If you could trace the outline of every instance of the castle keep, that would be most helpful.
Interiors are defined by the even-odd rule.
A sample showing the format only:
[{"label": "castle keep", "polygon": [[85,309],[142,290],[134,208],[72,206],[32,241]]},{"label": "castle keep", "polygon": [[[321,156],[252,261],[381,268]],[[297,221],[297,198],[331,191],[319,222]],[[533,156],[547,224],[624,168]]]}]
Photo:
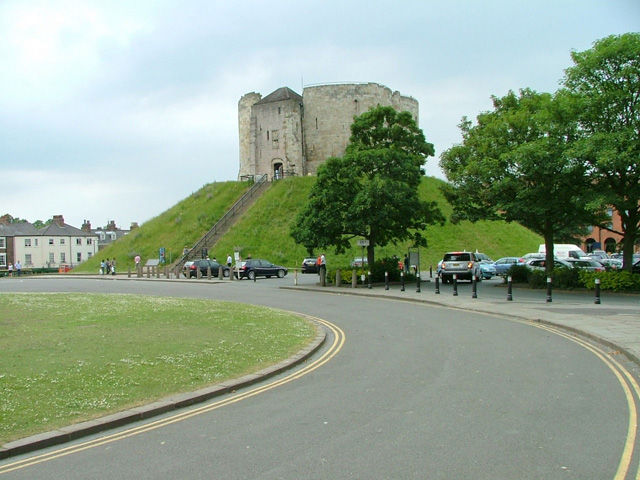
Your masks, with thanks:
[{"label": "castle keep", "polygon": [[375,83],[361,84],[330,84],[304,87],[302,96],[287,87],[283,87],[264,97],[257,93],[248,93],[239,100],[238,109],[240,153],[239,179],[267,174],[270,179],[286,176],[315,174],[319,166],[329,157],[340,157],[344,154],[350,135],[350,128],[353,118],[376,106],[391,106],[400,111],[409,111],[418,125],[418,102],[414,98],[401,95],[398,91],[392,92],[388,87]]}]

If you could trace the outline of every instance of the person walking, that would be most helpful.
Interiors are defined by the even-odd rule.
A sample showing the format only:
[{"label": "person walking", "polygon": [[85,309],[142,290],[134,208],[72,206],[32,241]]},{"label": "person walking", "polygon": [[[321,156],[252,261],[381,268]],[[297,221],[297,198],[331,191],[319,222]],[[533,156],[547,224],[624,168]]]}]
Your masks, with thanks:
[{"label": "person walking", "polygon": [[11,278],[13,274],[14,267],[12,263],[9,263],[8,268],[8,276]]},{"label": "person walking", "polygon": [[18,260],[15,265],[15,269],[16,269],[17,276],[19,276],[21,275],[21,271],[22,267],[21,262]]}]

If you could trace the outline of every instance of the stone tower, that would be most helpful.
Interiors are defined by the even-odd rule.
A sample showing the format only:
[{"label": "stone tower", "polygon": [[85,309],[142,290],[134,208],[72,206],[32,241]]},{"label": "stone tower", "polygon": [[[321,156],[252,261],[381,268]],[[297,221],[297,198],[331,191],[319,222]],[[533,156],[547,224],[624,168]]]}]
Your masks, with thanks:
[{"label": "stone tower", "polygon": [[266,174],[271,178],[282,176],[315,174],[319,165],[332,156],[339,157],[344,154],[350,135],[350,127],[355,117],[378,105],[391,106],[400,111],[409,111],[418,124],[418,101],[376,83],[362,84],[329,84],[305,87],[301,96],[287,87],[280,88],[264,98],[258,93],[245,94],[240,100],[238,109],[239,121],[240,160],[239,179]]}]

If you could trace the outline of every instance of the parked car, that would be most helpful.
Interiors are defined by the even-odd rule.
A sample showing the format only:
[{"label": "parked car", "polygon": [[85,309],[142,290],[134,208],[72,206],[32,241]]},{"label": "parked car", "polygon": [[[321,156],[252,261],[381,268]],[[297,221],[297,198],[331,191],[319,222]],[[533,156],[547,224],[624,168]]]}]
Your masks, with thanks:
[{"label": "parked car", "polygon": [[622,269],[623,265],[623,264],[622,260],[611,258],[606,258],[608,259],[603,259],[599,260],[605,267],[606,269],[611,270],[618,270]]},{"label": "parked car", "polygon": [[588,254],[589,257],[594,257],[594,259],[608,259],[609,257],[607,253],[605,251],[601,250],[595,250]]},{"label": "parked car", "polygon": [[360,268],[364,266],[368,265],[368,259],[365,257],[357,257],[351,262],[350,266],[353,268]]},{"label": "parked car", "polygon": [[483,261],[480,261],[480,266],[481,274],[482,278],[488,280],[496,276],[496,270],[492,261],[485,260],[481,260]]},{"label": "parked car", "polygon": [[503,276],[507,275],[509,271],[513,265],[522,265],[523,263],[520,257],[502,257],[494,262],[494,267],[496,271],[496,275]]},{"label": "parked car", "polygon": [[[533,270],[545,270],[546,264],[546,258],[530,258],[525,262],[525,266]],[[574,267],[568,260],[554,259],[554,268],[566,268],[570,269]]]},{"label": "parked car", "polygon": [[605,266],[598,261],[583,257],[584,258],[576,259],[570,258],[566,260],[569,262],[576,268],[582,269],[590,271],[599,272],[605,271]]},{"label": "parked car", "polygon": [[302,262],[301,273],[318,273],[317,257],[306,257]]},{"label": "parked car", "polygon": [[207,276],[209,267],[211,270],[211,274],[214,278],[219,276],[219,269],[222,268],[224,277],[229,277],[230,273],[230,269],[227,265],[222,265],[216,261],[207,259],[202,259],[189,262],[186,262],[183,268],[183,272],[184,276],[189,278],[198,276],[196,275],[199,268],[202,277]]},{"label": "parked car", "polygon": [[253,281],[256,278],[262,276],[268,278],[275,276],[282,278],[286,275],[288,271],[286,267],[276,265],[264,259],[251,259],[242,262],[240,268],[235,272],[235,276],[241,279],[246,278]]},{"label": "parked car", "polygon": [[456,252],[449,252],[445,253],[442,261],[440,274],[444,283],[449,283],[453,281],[453,275],[456,275],[457,280],[462,280],[464,279],[472,281],[474,275],[480,282],[482,279],[480,267],[480,263],[475,253],[471,252],[458,251]]},{"label": "parked car", "polygon": [[640,260],[636,262],[632,265],[632,273],[639,274],[640,274]]}]

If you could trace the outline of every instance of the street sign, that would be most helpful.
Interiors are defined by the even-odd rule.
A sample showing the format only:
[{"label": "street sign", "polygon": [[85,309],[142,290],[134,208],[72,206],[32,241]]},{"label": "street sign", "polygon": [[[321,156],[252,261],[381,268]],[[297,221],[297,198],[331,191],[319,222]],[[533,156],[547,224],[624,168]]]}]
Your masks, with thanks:
[{"label": "street sign", "polygon": [[370,244],[369,240],[367,239],[362,239],[357,241],[358,246],[364,247],[368,247]]}]

